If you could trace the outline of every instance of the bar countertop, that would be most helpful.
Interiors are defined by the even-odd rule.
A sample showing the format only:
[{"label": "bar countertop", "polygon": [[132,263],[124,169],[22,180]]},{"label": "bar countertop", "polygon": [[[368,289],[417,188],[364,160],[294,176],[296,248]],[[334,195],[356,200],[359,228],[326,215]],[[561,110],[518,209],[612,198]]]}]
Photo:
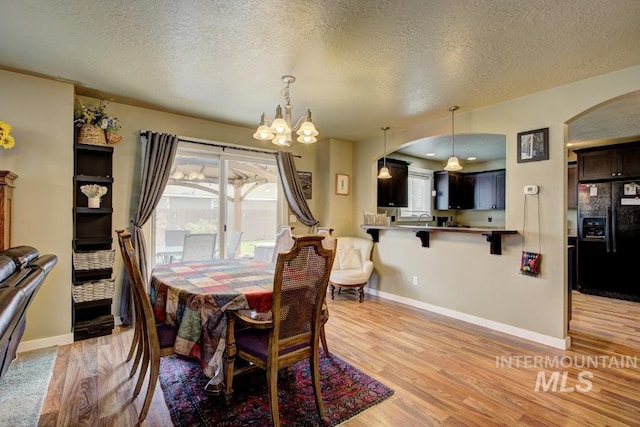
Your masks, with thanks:
[{"label": "bar countertop", "polygon": [[512,230],[501,228],[454,226],[445,227],[413,225],[361,225],[361,228],[366,230],[366,232],[372,236],[374,242],[379,242],[379,230],[404,230],[416,233],[416,237],[420,238],[423,247],[429,247],[429,237],[431,232],[445,232],[462,233],[479,234],[486,237],[486,240],[491,243],[490,254],[501,255],[501,240],[503,235],[519,234],[517,230]]}]

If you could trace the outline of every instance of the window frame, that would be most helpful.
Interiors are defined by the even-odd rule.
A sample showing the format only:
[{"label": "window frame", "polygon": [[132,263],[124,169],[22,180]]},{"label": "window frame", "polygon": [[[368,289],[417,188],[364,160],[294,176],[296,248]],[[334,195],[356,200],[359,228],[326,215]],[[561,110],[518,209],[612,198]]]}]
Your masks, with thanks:
[{"label": "window frame", "polygon": [[[434,172],[431,170],[409,166],[407,183],[409,196],[409,206],[406,208],[399,208],[397,219],[398,222],[414,222],[419,220],[420,216],[425,215],[430,215],[429,220],[432,219],[434,212],[434,199],[433,195],[434,183]],[[412,208],[414,201],[411,189],[412,183],[412,179],[421,179],[425,181],[428,181],[426,194],[424,196],[424,202],[427,204],[428,210],[422,211],[414,211]]]}]

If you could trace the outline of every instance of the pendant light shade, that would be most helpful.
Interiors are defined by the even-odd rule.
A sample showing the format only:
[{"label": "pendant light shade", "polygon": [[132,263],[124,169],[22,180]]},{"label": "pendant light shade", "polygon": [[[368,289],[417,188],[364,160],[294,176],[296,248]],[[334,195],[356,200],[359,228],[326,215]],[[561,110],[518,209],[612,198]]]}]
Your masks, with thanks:
[{"label": "pendant light shade", "polygon": [[450,110],[452,115],[452,156],[448,159],[447,164],[444,169],[448,171],[458,171],[464,169],[460,164],[458,159],[455,155],[455,142],[454,119],[454,113],[460,106],[452,106],[448,109]]},{"label": "pendant light shade", "polygon": [[384,127],[379,128],[384,131],[384,142],[383,161],[383,165],[379,172],[377,179],[388,179],[392,178],[392,177],[387,166],[386,165],[386,132],[389,128],[388,126],[384,126]]}]

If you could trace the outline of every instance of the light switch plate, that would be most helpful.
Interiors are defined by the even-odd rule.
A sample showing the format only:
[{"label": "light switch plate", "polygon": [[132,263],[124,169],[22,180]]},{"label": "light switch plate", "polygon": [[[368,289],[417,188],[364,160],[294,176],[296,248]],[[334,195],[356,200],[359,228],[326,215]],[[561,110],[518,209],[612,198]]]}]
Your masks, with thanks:
[{"label": "light switch plate", "polygon": [[297,220],[296,216],[294,215],[290,215],[289,219],[289,223],[295,223]]},{"label": "light switch plate", "polygon": [[529,195],[533,195],[538,194],[539,190],[539,189],[537,185],[527,185],[525,186],[524,187],[524,194]]}]

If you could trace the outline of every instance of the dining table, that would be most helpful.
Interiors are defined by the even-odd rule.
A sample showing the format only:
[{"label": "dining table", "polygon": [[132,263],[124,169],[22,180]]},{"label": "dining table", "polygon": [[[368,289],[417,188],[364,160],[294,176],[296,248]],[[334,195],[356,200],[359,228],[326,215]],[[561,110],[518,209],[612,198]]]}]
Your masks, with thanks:
[{"label": "dining table", "polygon": [[203,261],[179,262],[163,265],[157,265],[152,271],[150,277],[150,297],[156,321],[176,327],[178,331],[174,347],[175,353],[199,360],[205,376],[217,380],[214,386],[219,386],[224,377],[224,368],[223,359],[225,352],[227,325],[227,313],[233,310],[246,310],[254,318],[269,319],[271,311],[273,283],[275,264],[264,260],[240,258],[240,259],[219,259]]}]

